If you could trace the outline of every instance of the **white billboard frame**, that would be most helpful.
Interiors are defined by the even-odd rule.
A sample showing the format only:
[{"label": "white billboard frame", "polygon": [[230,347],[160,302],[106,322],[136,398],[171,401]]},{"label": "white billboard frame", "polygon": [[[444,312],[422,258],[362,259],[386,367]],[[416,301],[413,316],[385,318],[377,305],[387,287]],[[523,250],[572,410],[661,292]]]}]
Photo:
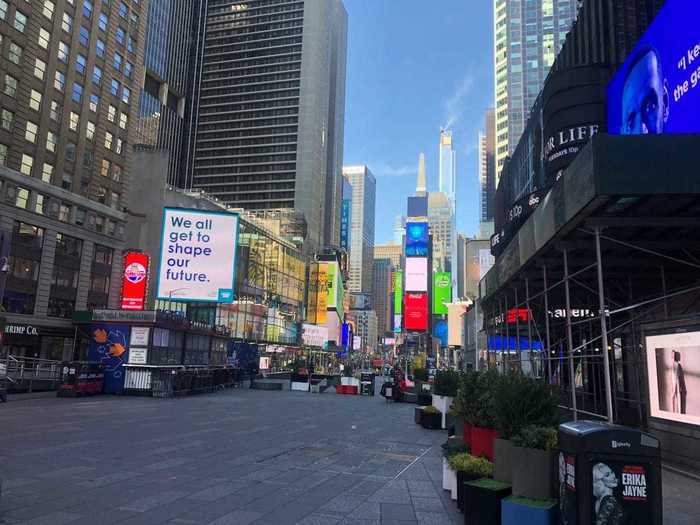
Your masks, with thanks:
[{"label": "white billboard frame", "polygon": [[405,264],[404,289],[406,293],[411,293],[428,292],[429,283],[428,282],[429,275],[428,268],[428,257],[405,257]]},{"label": "white billboard frame", "polygon": [[[235,288],[240,220],[239,214],[232,212],[203,210],[184,208],[164,207],[163,212],[156,290],[156,299],[181,302],[233,303],[235,297]],[[177,281],[166,277],[171,267],[170,260],[175,261],[174,269],[189,270],[192,275],[198,275],[197,281],[190,287],[183,287],[184,281]],[[184,245],[178,259],[168,256],[170,247],[179,243],[191,243],[196,234],[196,243]],[[213,282],[208,278],[204,282],[200,276],[212,276],[212,270],[201,266],[207,259],[216,261],[210,265],[216,275]],[[214,234],[214,225],[218,223],[218,228],[222,227],[222,221],[225,229]],[[172,219],[180,216],[180,224],[176,226]],[[208,220],[213,221],[209,224],[210,230],[205,230]],[[203,224],[199,228],[203,230],[195,233],[198,224]],[[192,248],[191,253],[184,253],[187,248]],[[203,286],[195,286],[199,283],[207,283]],[[189,239],[186,231],[182,228],[189,229]],[[210,240],[203,241],[204,236]],[[164,286],[166,282],[172,286]]]}]

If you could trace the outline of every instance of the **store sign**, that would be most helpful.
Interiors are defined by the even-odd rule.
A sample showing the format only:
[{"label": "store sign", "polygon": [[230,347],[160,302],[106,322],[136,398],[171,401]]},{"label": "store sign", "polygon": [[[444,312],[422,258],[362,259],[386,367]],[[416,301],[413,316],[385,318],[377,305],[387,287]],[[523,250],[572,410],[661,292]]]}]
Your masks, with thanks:
[{"label": "store sign", "polygon": [[93,321],[102,321],[145,322],[156,322],[156,312],[151,310],[147,311],[135,311],[113,310],[93,310],[91,317]]},{"label": "store sign", "polygon": [[405,254],[407,258],[414,257],[427,257],[429,250],[429,226],[428,222],[407,222],[406,227],[406,233]]},{"label": "store sign", "polygon": [[646,347],[650,412],[653,417],[695,425],[700,425],[700,331],[688,331],[683,333],[670,333],[646,337]]},{"label": "store sign", "polygon": [[421,331],[427,330],[428,326],[428,297],[427,293],[406,293],[404,304],[405,308],[404,323],[406,330]]},{"label": "store sign", "polygon": [[150,328],[148,327],[140,327],[134,326],[131,331],[130,340],[130,346],[148,346],[149,342]]},{"label": "store sign", "polygon": [[121,308],[124,310],[143,310],[148,282],[148,276],[150,264],[150,258],[146,253],[130,252],[126,252],[124,258],[124,273],[122,281],[122,297]]},{"label": "store sign", "polygon": [[234,302],[235,268],[239,221],[238,215],[234,213],[183,209],[177,208],[164,208],[157,292],[158,299],[206,302],[230,303]]},{"label": "store sign", "polygon": [[674,133],[694,133],[700,131],[700,121],[698,117],[700,110],[700,35],[698,29],[697,4],[696,0],[667,0],[624,64],[620,67],[608,86],[608,133],[624,135]]},{"label": "store sign", "polygon": [[145,365],[148,361],[148,348],[138,348],[130,347],[129,351],[128,362],[130,364]]},{"label": "store sign", "polygon": [[451,302],[452,296],[451,274],[448,272],[436,272],[433,276],[433,300],[432,313],[435,315],[446,315],[448,312],[447,304]]},{"label": "store sign", "polygon": [[412,257],[405,260],[406,268],[406,281],[405,288],[406,292],[427,292],[428,288],[428,259],[424,257]]},{"label": "store sign", "polygon": [[5,328],[5,335],[12,335],[35,336],[40,336],[39,330],[36,326],[28,325],[8,324]]},{"label": "store sign", "polygon": [[350,246],[350,236],[351,214],[351,199],[343,199],[341,209],[341,221],[340,240],[340,244],[341,248],[348,250]]},{"label": "store sign", "polygon": [[309,324],[303,324],[302,333],[302,341],[304,345],[321,348],[328,342],[328,327]]}]

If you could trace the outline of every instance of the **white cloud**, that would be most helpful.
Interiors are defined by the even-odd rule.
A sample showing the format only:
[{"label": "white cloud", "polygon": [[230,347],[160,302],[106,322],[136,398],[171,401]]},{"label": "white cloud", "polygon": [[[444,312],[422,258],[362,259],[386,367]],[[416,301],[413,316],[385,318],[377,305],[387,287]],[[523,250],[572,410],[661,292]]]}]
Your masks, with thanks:
[{"label": "white cloud", "polygon": [[448,99],[444,102],[446,115],[446,122],[443,127],[448,129],[453,127],[456,122],[460,119],[465,109],[467,96],[471,92],[475,79],[471,73],[467,73],[461,80],[458,86]]},{"label": "white cloud", "polygon": [[368,165],[373,174],[379,177],[417,177],[417,163],[413,166],[406,165],[404,166],[391,166],[385,163],[368,164]]}]

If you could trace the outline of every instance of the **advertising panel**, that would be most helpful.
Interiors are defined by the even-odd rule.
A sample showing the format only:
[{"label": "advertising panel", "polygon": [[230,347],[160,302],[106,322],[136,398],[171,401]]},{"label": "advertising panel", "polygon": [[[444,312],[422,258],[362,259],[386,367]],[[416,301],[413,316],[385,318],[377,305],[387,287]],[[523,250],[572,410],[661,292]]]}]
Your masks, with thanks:
[{"label": "advertising panel", "polygon": [[327,308],[336,308],[337,302],[338,283],[337,280],[340,276],[337,262],[328,262],[324,263],[327,269]]},{"label": "advertising panel", "polygon": [[157,299],[169,300],[232,303],[234,299],[236,253],[239,223],[239,216],[233,213],[171,208],[164,208],[157,292]]},{"label": "advertising panel", "polygon": [[451,276],[450,272],[436,272],[433,276],[433,288],[432,292],[433,296],[432,313],[435,315],[446,315],[448,312],[447,304],[451,302],[452,295]]},{"label": "advertising panel", "polygon": [[129,354],[130,326],[121,324],[96,323],[91,325],[88,352],[88,361],[97,362],[105,365],[104,382],[104,392],[110,394],[118,394],[123,392],[124,384],[124,364],[128,362]]},{"label": "advertising panel", "polygon": [[317,319],[318,284],[318,264],[314,263],[310,263],[309,265],[308,298],[306,312],[306,320],[308,323],[315,324]]},{"label": "advertising panel", "polygon": [[394,314],[398,315],[402,313],[403,297],[403,272],[394,272],[393,275],[394,306]]},{"label": "advertising panel", "polygon": [[668,0],[640,40],[626,61],[619,69],[608,86],[608,130],[610,134],[632,135],[637,134],[692,133],[700,130],[700,120],[696,117],[700,111],[700,41],[697,24],[697,2],[693,0]]},{"label": "advertising panel", "polygon": [[591,458],[591,478],[593,490],[591,501],[591,516],[595,518],[595,523],[608,523],[613,524],[632,523],[639,525],[654,523],[654,513],[648,488],[659,482],[653,479],[653,469],[647,464],[634,461],[612,461],[608,458]]},{"label": "advertising panel", "polygon": [[448,347],[448,324],[447,320],[441,319],[433,323],[433,336],[440,341],[440,347]]},{"label": "advertising panel", "polygon": [[358,351],[362,349],[362,338],[359,336],[354,335],[353,340],[353,350]]},{"label": "advertising panel", "polygon": [[150,327],[142,327],[134,326],[131,328],[130,345],[132,347],[136,346],[141,347],[148,346],[149,344]]},{"label": "advertising panel", "polygon": [[405,254],[407,258],[412,257],[427,257],[429,248],[429,226],[427,222],[406,222],[406,237]]},{"label": "advertising panel", "polygon": [[409,196],[407,200],[407,217],[428,217],[428,196]]},{"label": "advertising panel", "polygon": [[413,257],[411,258],[406,258],[406,275],[405,292],[427,292],[428,288],[428,259],[424,257]]},{"label": "advertising panel", "polygon": [[491,253],[490,249],[479,249],[479,278],[482,279],[495,263],[495,257]]},{"label": "advertising panel", "polygon": [[124,273],[122,281],[122,297],[121,308],[124,310],[144,310],[144,303],[148,281],[148,275],[150,263],[150,258],[146,253],[130,252],[126,252],[124,256]]},{"label": "advertising panel", "polygon": [[394,333],[399,334],[402,332],[402,316],[401,314],[397,314],[395,315],[394,316],[393,325],[393,329]]},{"label": "advertising panel", "polygon": [[646,337],[646,344],[650,414],[654,417],[690,424],[700,425],[700,330],[682,333],[671,333]]},{"label": "advertising panel", "polygon": [[328,289],[328,267],[326,263],[320,263],[318,266],[317,295],[316,308],[317,309],[316,316],[316,323],[323,326],[327,321],[327,311]]},{"label": "advertising panel", "polygon": [[302,335],[302,341],[304,345],[320,348],[323,348],[328,339],[328,329],[324,326],[318,326],[310,324],[303,324]]},{"label": "advertising panel", "polygon": [[404,321],[406,330],[425,331],[428,327],[428,297],[427,293],[405,293],[405,314]]}]

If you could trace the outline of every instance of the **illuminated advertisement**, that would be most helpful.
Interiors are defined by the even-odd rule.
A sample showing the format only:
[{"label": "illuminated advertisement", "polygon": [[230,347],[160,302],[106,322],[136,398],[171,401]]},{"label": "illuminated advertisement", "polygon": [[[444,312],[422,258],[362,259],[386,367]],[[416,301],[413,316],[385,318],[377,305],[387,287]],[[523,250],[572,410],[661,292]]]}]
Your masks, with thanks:
[{"label": "illuminated advertisement", "polygon": [[440,341],[440,347],[448,347],[448,324],[447,320],[441,319],[434,323],[433,330],[433,336]]},{"label": "illuminated advertisement", "polygon": [[126,310],[144,310],[144,305],[148,281],[148,274],[150,262],[150,258],[146,253],[126,252],[124,258],[124,272],[122,282],[122,296],[121,309]]},{"label": "illuminated advertisement", "polygon": [[187,301],[230,303],[234,302],[235,268],[239,221],[238,215],[234,213],[170,208],[164,208],[157,292],[157,299]]},{"label": "illuminated advertisement", "polygon": [[329,262],[325,263],[327,270],[327,308],[336,308],[338,301],[338,293],[339,285],[338,281],[340,276],[339,270],[337,262]]},{"label": "illuminated advertisement", "polygon": [[433,276],[433,286],[432,295],[433,299],[432,304],[432,313],[435,315],[446,315],[448,312],[447,304],[451,302],[452,291],[451,278],[451,274],[447,272],[436,272]]},{"label": "illuminated advertisement", "polygon": [[406,257],[428,257],[429,241],[429,226],[427,222],[407,222],[406,227],[406,238],[405,253]]},{"label": "illuminated advertisement", "polygon": [[404,304],[405,311],[404,316],[404,325],[406,330],[423,331],[428,330],[428,297],[427,293],[406,293]]},{"label": "illuminated advertisement", "polygon": [[318,267],[317,294],[316,309],[316,323],[320,325],[327,323],[328,281],[328,267],[327,263],[320,263]]},{"label": "illuminated advertisement", "polygon": [[672,333],[646,337],[646,348],[651,416],[689,424],[700,425],[700,330],[682,333]]},{"label": "illuminated advertisement", "polygon": [[394,314],[399,316],[402,312],[403,294],[403,272],[394,272],[393,275],[394,304]]},{"label": "illuminated advertisement", "polygon": [[405,291],[410,292],[427,292],[428,288],[428,259],[424,257],[414,257],[412,258],[406,258],[406,274]]},{"label": "illuminated advertisement", "polygon": [[697,0],[668,0],[624,63],[619,69],[608,86],[608,130],[610,134],[630,135],[639,134],[690,133],[700,130],[698,115],[700,111],[700,38],[697,27]]},{"label": "illuminated advertisement", "polygon": [[402,329],[402,315],[400,314],[395,314],[393,320],[393,328],[394,333],[398,334],[401,333]]}]

